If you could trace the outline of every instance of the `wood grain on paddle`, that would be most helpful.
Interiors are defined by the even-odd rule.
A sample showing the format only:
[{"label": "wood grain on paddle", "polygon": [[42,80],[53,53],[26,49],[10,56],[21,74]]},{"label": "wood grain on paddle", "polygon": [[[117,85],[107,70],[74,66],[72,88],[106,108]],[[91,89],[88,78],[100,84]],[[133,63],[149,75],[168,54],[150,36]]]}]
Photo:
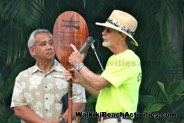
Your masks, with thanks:
[{"label": "wood grain on paddle", "polygon": [[71,11],[67,11],[58,16],[58,17],[54,25],[53,34],[53,41],[56,54],[56,55],[58,59],[64,66],[67,69],[71,68],[69,64],[68,63],[68,58],[72,51],[70,44],[74,44],[78,50],[84,44],[89,34],[88,32],[88,28],[86,23],[82,16],[75,12]]},{"label": "wood grain on paddle", "polygon": [[[72,51],[72,49],[70,46],[70,44],[74,44],[78,50],[85,42],[89,34],[87,25],[85,21],[81,15],[73,11],[66,11],[58,16],[54,25],[53,32],[53,43],[55,51],[57,58],[60,62],[66,69],[70,69],[72,66],[69,64],[68,59]],[[68,119],[67,123],[72,123],[72,82],[69,82],[68,91]],[[80,118],[76,119],[76,123],[78,123],[80,122]]]}]

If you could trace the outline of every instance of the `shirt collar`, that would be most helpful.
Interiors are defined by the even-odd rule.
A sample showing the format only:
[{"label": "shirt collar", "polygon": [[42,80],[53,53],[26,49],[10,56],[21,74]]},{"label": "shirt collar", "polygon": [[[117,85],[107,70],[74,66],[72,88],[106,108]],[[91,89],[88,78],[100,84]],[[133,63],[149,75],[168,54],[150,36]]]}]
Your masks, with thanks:
[{"label": "shirt collar", "polygon": [[[50,73],[52,71],[62,72],[66,70],[65,69],[55,58],[54,63],[54,64],[50,71],[47,73]],[[32,74],[36,73],[38,71],[43,71],[35,64],[32,69]]]}]

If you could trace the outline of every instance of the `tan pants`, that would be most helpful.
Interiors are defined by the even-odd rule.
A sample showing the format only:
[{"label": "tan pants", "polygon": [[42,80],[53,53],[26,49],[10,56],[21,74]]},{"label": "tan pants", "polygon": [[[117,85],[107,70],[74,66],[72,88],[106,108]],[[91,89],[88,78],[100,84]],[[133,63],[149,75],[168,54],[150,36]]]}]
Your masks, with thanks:
[{"label": "tan pants", "polygon": [[117,122],[119,121],[115,118],[109,118],[111,119],[107,119],[103,120],[103,118],[100,122],[99,120],[98,123],[132,123],[134,122],[130,119],[122,119],[121,117],[121,122]]}]

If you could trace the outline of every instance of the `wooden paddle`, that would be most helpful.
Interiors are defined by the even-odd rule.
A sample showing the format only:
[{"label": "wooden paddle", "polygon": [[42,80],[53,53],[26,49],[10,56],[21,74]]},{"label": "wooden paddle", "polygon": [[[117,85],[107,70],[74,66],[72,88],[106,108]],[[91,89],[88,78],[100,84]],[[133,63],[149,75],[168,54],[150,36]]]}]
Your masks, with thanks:
[{"label": "wooden paddle", "polygon": [[[70,69],[72,66],[69,64],[68,59],[68,58],[72,51],[72,49],[69,44],[73,44],[77,47],[76,48],[80,49],[80,48],[85,42],[89,34],[87,25],[85,21],[81,15],[73,11],[67,11],[62,13],[61,13],[56,20],[53,30],[53,43],[56,55],[58,59],[61,63],[66,69]],[[68,123],[72,123],[72,82],[69,82],[68,91]]]}]

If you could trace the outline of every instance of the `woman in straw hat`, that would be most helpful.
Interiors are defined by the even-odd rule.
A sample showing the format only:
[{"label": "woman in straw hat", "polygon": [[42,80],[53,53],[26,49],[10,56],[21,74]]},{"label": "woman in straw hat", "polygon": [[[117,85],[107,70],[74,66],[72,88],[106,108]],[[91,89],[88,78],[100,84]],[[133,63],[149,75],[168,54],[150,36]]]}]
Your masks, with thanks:
[{"label": "woman in straw hat", "polygon": [[[141,69],[140,60],[138,56],[128,47],[126,39],[132,39],[130,41],[133,45],[138,46],[138,44],[133,37],[135,31],[137,27],[137,22],[135,18],[129,14],[125,12],[118,10],[114,10],[109,17],[105,23],[96,23],[96,25],[106,27],[102,33],[103,43],[101,44],[111,50],[114,54],[109,58],[105,69],[101,75],[98,75],[89,70],[83,63],[83,57],[72,43],[71,46],[74,50],[69,58],[69,62],[76,68],[70,69],[75,74],[72,74],[69,72],[66,73],[67,79],[68,80],[73,76],[73,81],[81,85],[87,89],[90,93],[97,96],[96,111],[96,115],[99,123],[132,123],[135,116],[133,115],[137,110],[138,98],[142,72]],[[100,92],[97,95],[96,92]]]}]

